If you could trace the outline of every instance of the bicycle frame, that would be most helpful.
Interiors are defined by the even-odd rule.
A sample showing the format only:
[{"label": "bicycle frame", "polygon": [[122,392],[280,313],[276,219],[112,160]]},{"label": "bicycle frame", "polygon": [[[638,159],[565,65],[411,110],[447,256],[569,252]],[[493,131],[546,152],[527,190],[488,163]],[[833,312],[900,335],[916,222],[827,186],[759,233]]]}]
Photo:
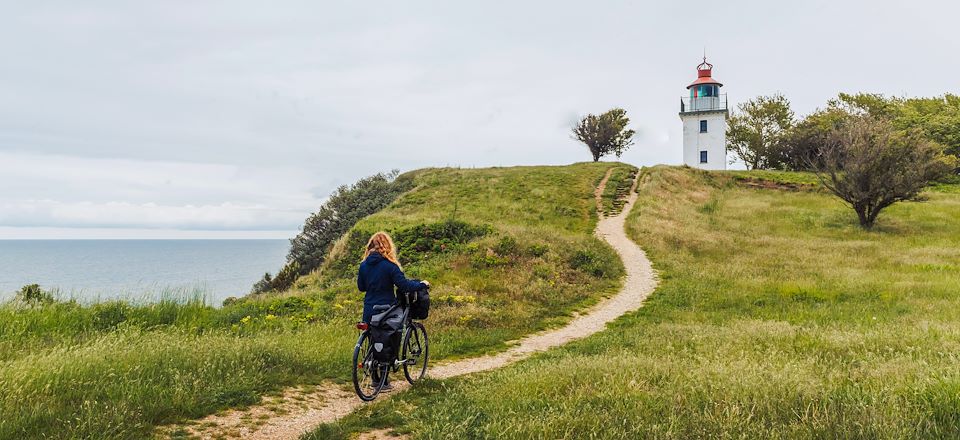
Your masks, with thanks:
[{"label": "bicycle frame", "polygon": [[[410,311],[409,292],[404,293],[407,306],[400,305],[400,303],[393,305],[402,309],[402,328],[399,330],[401,335],[405,335],[412,322],[409,316]],[[397,352],[398,355],[391,366],[392,370],[396,372],[398,367],[404,364],[413,365],[417,361],[414,359],[399,359],[399,346]],[[357,327],[360,331],[355,349],[360,346],[363,334],[369,332],[369,323],[358,323]]]}]

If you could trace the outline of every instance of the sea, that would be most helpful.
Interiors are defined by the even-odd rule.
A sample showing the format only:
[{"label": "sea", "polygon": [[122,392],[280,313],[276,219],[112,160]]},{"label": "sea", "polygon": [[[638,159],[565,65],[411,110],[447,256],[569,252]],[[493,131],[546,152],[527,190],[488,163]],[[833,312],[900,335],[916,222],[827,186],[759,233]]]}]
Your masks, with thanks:
[{"label": "sea", "polygon": [[35,283],[62,299],[74,299],[84,303],[121,299],[142,303],[165,298],[194,298],[201,295],[210,305],[219,306],[226,297],[246,295],[266,271],[274,275],[284,263],[289,246],[289,240],[191,240],[0,240],[0,301],[8,300],[24,285]]}]

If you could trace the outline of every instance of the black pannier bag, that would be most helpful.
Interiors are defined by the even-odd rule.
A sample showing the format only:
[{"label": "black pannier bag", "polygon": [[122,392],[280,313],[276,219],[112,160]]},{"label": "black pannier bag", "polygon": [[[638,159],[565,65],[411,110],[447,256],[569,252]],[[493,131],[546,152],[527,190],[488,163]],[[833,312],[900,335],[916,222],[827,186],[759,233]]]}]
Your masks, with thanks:
[{"label": "black pannier bag", "polygon": [[396,306],[385,306],[388,307],[385,311],[372,316],[369,329],[369,333],[372,341],[373,355],[375,360],[383,362],[392,362],[396,357],[396,350],[399,345],[400,330],[403,324],[402,310]]},{"label": "black pannier bag", "polygon": [[410,318],[419,320],[428,319],[430,305],[429,290],[427,289],[409,293],[410,303]]}]

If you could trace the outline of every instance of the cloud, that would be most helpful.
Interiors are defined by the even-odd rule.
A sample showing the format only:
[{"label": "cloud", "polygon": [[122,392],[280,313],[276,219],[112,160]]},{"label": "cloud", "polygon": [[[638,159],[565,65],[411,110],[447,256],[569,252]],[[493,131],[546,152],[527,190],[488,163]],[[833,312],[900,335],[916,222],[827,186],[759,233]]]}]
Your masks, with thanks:
[{"label": "cloud", "polygon": [[143,161],[139,160],[85,158],[0,152],[0,186],[6,189],[0,196],[0,226],[19,227],[55,227],[226,230],[296,230],[308,213],[316,209],[322,201],[307,190],[313,182],[312,176],[297,169],[246,168],[233,165]]},{"label": "cloud", "polygon": [[261,205],[240,205],[228,202],[216,205],[160,205],[152,203],[107,202],[103,203],[83,202],[64,202],[49,200],[29,200],[24,202],[0,204],[0,224],[15,227],[64,227],[117,228],[209,230],[294,230],[303,220],[304,212]]},{"label": "cloud", "polygon": [[64,227],[183,228],[294,228],[337,186],[380,171],[450,165],[471,166],[567,163],[589,159],[583,147],[570,139],[569,126],[575,116],[623,106],[642,136],[622,160],[640,165],[681,162],[677,98],[684,94],[704,46],[733,103],[778,90],[788,96],[801,115],[843,90],[934,96],[956,88],[951,73],[960,70],[959,59],[942,55],[960,46],[951,19],[960,14],[960,4],[923,0],[912,2],[876,1],[867,9],[856,3],[820,0],[788,3],[742,0],[718,6],[717,2],[612,2],[601,7],[578,1],[482,2],[425,1],[384,3],[286,1],[276,4],[242,0],[131,2],[112,0],[91,4],[57,0],[46,2],[9,2],[0,18],[0,53],[4,54],[0,99],[0,227],[24,224]]}]

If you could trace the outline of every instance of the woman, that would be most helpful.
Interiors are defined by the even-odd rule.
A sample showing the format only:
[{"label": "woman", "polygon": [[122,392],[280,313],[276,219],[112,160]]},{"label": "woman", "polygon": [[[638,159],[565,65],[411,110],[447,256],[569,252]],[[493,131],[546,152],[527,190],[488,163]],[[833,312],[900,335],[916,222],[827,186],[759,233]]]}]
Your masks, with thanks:
[{"label": "woman", "polygon": [[[406,278],[397,259],[395,246],[390,236],[384,232],[377,232],[369,239],[363,260],[359,266],[357,284],[360,291],[365,292],[362,321],[369,323],[373,315],[373,307],[377,305],[393,305],[397,300],[397,293],[411,292],[424,289],[430,286],[427,281],[412,280]],[[382,390],[388,391],[392,388],[388,380]],[[374,382],[378,381],[375,374]]]}]

